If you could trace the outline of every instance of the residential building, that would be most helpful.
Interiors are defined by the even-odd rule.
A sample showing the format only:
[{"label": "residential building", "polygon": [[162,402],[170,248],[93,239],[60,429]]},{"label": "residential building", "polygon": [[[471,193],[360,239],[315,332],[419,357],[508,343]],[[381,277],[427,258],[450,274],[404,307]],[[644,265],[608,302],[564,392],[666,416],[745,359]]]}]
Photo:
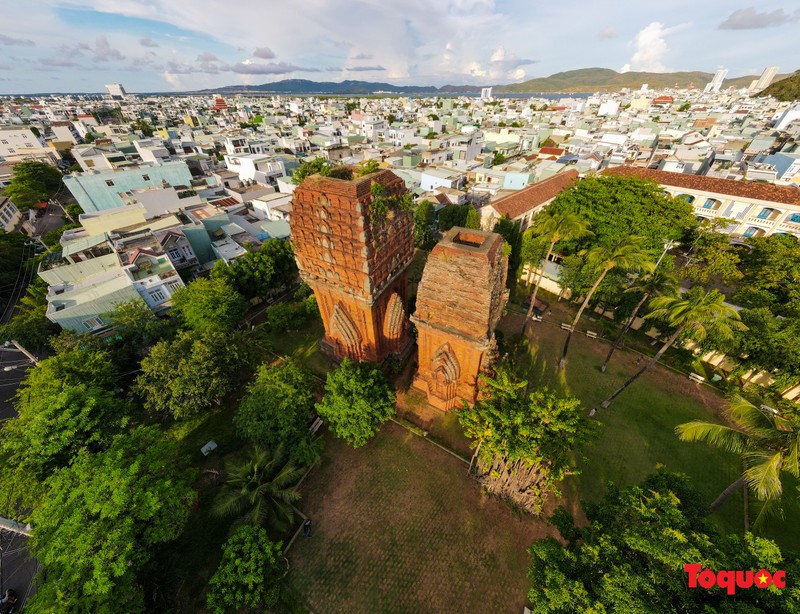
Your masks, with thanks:
[{"label": "residential building", "polygon": [[534,217],[562,191],[570,186],[578,179],[579,175],[577,171],[571,169],[502,197],[483,206],[479,211],[481,215],[481,226],[485,229],[491,229],[500,218],[504,216],[519,223],[522,231],[529,227]]},{"label": "residential building", "polygon": [[118,207],[126,204],[119,194],[146,187],[159,186],[165,183],[171,186],[191,186],[192,177],[187,164],[182,161],[173,161],[159,165],[135,167],[122,170],[105,170],[83,173],[74,173],[64,178],[64,182],[85,212],[94,212]]},{"label": "residential building", "polygon": [[0,196],[0,228],[6,232],[12,232],[22,220],[22,214],[8,197]]}]

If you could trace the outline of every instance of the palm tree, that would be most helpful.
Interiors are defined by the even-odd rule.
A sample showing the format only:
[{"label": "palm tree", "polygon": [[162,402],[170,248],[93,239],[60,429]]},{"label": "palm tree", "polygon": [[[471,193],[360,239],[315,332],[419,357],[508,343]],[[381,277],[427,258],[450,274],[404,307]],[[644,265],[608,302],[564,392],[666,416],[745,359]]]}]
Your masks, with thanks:
[{"label": "palm tree", "polygon": [[564,212],[551,215],[548,211],[535,216],[532,228],[533,233],[543,240],[549,241],[549,247],[536,276],[534,290],[530,299],[530,305],[523,326],[522,333],[524,334],[531,317],[544,273],[544,267],[549,260],[558,241],[563,240],[571,240],[585,237],[593,234],[589,229],[591,223],[574,213]]},{"label": "palm tree", "polygon": [[600,273],[586,295],[584,300],[575,317],[568,333],[563,349],[559,367],[563,370],[566,365],[566,359],[571,338],[583,312],[600,284],[608,273],[615,268],[631,271],[650,271],[654,270],[654,264],[649,254],[643,247],[644,238],[639,236],[630,236],[620,241],[616,246],[597,246],[585,252],[587,265]]},{"label": "palm tree", "polygon": [[745,325],[741,322],[738,312],[731,306],[724,303],[725,296],[715,289],[706,293],[702,287],[696,286],[681,295],[654,297],[651,302],[652,311],[644,317],[647,319],[660,318],[676,329],[651,360],[601,404],[603,408],[607,408],[615,398],[642,375],[649,370],[657,363],[668,348],[685,332],[695,341],[699,342],[706,338],[710,333],[720,340],[732,339],[734,330],[745,330]]},{"label": "palm tree", "polygon": [[294,487],[305,470],[301,467],[297,467],[289,460],[285,444],[281,443],[274,449],[270,450],[257,446],[252,447],[243,461],[226,464],[226,480],[212,507],[212,513],[218,517],[233,516],[245,523],[282,529],[290,527],[294,516],[291,503],[300,499],[300,495]]},{"label": "palm tree", "polygon": [[657,269],[651,273],[641,277],[637,278],[625,292],[639,292],[643,293],[642,297],[625,323],[619,334],[611,347],[607,356],[601,368],[601,372],[605,372],[608,364],[613,354],[620,344],[623,337],[627,332],[635,320],[640,310],[648,299],[652,296],[658,294],[674,294],[678,288],[678,280],[672,275],[662,269]]},{"label": "palm tree", "polygon": [[758,408],[739,395],[734,395],[726,415],[732,426],[698,421],[694,421],[677,426],[676,431],[680,439],[688,442],[703,441],[710,445],[742,456],[745,469],[742,475],[722,492],[710,506],[710,512],[715,511],[734,493],[746,484],[764,505],[754,524],[759,525],[773,505],[779,501],[782,495],[781,473],[786,472],[795,477],[800,477],[800,425],[797,418],[781,415],[773,410]]}]

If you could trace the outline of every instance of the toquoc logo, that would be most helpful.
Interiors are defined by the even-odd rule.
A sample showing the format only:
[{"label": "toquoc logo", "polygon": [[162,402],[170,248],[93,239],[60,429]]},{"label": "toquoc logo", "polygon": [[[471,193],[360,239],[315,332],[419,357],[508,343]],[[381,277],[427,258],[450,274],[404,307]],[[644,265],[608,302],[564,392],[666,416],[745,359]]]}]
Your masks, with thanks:
[{"label": "toquoc logo", "polygon": [[782,590],[786,585],[785,570],[779,570],[772,573],[763,568],[757,572],[736,570],[724,570],[717,572],[707,568],[703,569],[700,564],[684,564],[684,570],[688,575],[688,588],[711,588],[715,586],[726,589],[728,595],[734,595],[737,588],[747,589],[754,586],[760,589],[767,589],[770,585]]}]

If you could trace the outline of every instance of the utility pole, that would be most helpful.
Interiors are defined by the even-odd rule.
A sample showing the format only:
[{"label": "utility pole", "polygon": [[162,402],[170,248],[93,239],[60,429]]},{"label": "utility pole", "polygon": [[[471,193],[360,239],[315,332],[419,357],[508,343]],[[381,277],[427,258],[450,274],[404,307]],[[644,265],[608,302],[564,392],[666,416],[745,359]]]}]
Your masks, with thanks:
[{"label": "utility pole", "polygon": [[39,364],[39,360],[15,340],[12,339],[11,342],[15,347],[15,348],[21,352],[33,362],[37,367]]},{"label": "utility pole", "polygon": [[670,248],[671,249],[675,244],[675,240],[667,240],[663,243],[665,244],[664,250],[658,259],[656,263],[655,268],[657,268],[664,257]]}]

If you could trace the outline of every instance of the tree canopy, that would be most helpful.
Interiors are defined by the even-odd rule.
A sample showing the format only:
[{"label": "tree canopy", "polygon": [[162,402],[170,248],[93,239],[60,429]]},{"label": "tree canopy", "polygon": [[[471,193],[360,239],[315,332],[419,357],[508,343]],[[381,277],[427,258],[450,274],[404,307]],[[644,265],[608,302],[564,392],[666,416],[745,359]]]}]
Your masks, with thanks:
[{"label": "tree canopy", "polygon": [[556,490],[556,484],[574,469],[573,450],[587,441],[592,429],[580,410],[580,402],[577,398],[559,395],[545,388],[526,394],[527,382],[516,378],[508,367],[501,367],[494,378],[481,373],[482,395],[472,409],[465,405],[457,414],[466,436],[473,440],[479,478],[488,491],[511,500],[533,513],[540,513],[547,497]]},{"label": "tree canopy", "polygon": [[316,439],[309,431],[309,425],[314,415],[314,397],[310,374],[302,367],[291,360],[277,365],[262,365],[258,371],[255,380],[248,388],[248,394],[243,400],[234,418],[234,423],[239,433],[259,446],[270,448],[284,442],[288,445],[290,456],[302,464],[311,464],[319,454]]},{"label": "tree canopy", "polygon": [[238,528],[223,546],[222,560],[209,582],[207,597],[208,610],[213,614],[224,614],[229,611],[250,608],[262,610],[276,603],[279,595],[281,574],[286,571],[282,556],[282,542],[271,542],[264,528],[251,525],[243,525]]},{"label": "tree canopy", "polygon": [[39,202],[48,200],[59,190],[62,180],[62,174],[56,167],[46,163],[29,160],[14,164],[11,182],[5,189],[5,195],[9,197],[20,211],[26,211]]},{"label": "tree canopy", "polygon": [[660,469],[640,485],[621,489],[610,483],[602,502],[584,505],[589,525],[575,528],[570,515],[562,509],[553,518],[566,544],[551,537],[536,541],[529,550],[532,560],[529,576],[533,584],[528,596],[535,613],[608,612],[790,612],[800,607],[800,591],[787,583],[786,589],[740,590],[733,596],[722,590],[688,589],[684,564],[698,563],[713,570],[787,570],[787,579],[799,572],[797,560],[785,558],[774,542],[748,534],[720,536],[703,517],[704,508],[698,495],[685,476]]},{"label": "tree canopy", "polygon": [[163,340],[154,345],[148,355],[141,362],[142,373],[137,377],[133,390],[143,399],[145,408],[149,411],[162,416],[169,415],[176,419],[180,419],[196,415],[212,407],[233,390],[251,358],[250,350],[246,346],[243,334],[210,330],[197,334],[181,330],[173,341]]},{"label": "tree canopy", "polygon": [[331,167],[327,160],[321,157],[317,157],[312,160],[303,161],[299,166],[292,171],[292,183],[300,186],[307,177],[316,174],[323,176],[330,176]]},{"label": "tree canopy", "polygon": [[173,308],[172,312],[191,329],[198,332],[213,331],[230,331],[236,326],[248,309],[248,304],[244,297],[236,291],[226,279],[219,277],[211,279],[200,278],[192,282],[172,295]]},{"label": "tree canopy", "polygon": [[748,307],[767,307],[776,315],[800,317],[800,242],[795,237],[787,235],[771,235],[764,237],[755,237],[748,240],[751,250],[742,256],[742,266],[744,275],[738,289],[733,295],[734,300]]},{"label": "tree canopy", "polygon": [[257,297],[266,298],[276,291],[292,286],[296,282],[298,271],[291,243],[280,239],[269,239],[257,250],[253,250],[236,259],[229,265],[221,261],[216,264],[212,272],[212,278],[221,278],[226,280],[232,288],[248,299]]},{"label": "tree canopy", "polygon": [[324,398],[316,406],[318,413],[328,424],[333,433],[346,441],[355,448],[362,446],[376,433],[382,423],[395,414],[395,394],[383,374],[377,366],[366,363],[356,363],[345,357],[337,370],[327,373]]},{"label": "tree canopy", "polygon": [[610,245],[631,234],[644,237],[644,248],[655,258],[664,250],[664,240],[677,240],[696,224],[692,206],[683,199],[670,197],[654,182],[637,178],[604,176],[600,177],[588,177],[561,192],[545,210],[552,215],[568,212],[576,214],[589,223],[594,234],[567,244],[567,253],[575,253],[580,249],[596,245]]},{"label": "tree canopy", "polygon": [[47,495],[32,514],[33,536],[31,541],[33,552],[43,567],[42,585],[34,599],[34,611],[84,611],[107,612],[130,611],[137,602],[141,602],[141,592],[137,585],[136,575],[149,560],[154,546],[175,539],[183,529],[196,496],[191,487],[192,472],[183,468],[176,442],[164,438],[157,427],[138,427],[128,434],[116,435],[107,451],[94,454],[83,449],[70,465],[58,471],[46,483]]}]

